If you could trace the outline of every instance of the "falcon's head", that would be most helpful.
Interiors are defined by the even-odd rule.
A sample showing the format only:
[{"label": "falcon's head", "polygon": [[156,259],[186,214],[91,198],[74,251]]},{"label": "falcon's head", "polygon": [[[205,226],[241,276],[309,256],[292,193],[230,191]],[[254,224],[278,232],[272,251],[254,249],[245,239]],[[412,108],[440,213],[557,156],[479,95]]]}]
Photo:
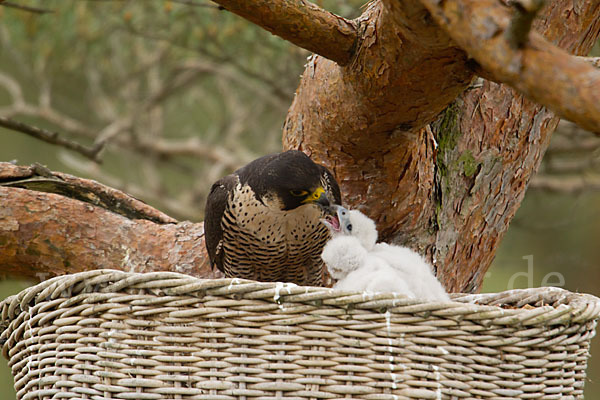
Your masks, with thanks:
[{"label": "falcon's head", "polygon": [[260,158],[238,171],[240,181],[248,183],[252,188],[257,199],[274,211],[288,211],[304,206],[317,206],[326,211],[331,204],[341,204],[341,198],[339,188],[332,175],[326,168],[315,163],[301,151],[290,150],[285,152]]}]

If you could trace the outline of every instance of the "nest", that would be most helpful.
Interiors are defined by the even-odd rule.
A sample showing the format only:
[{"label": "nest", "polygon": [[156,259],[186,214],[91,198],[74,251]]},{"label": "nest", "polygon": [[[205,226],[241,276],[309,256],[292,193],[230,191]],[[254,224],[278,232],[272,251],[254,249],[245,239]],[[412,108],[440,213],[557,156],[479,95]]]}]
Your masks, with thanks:
[{"label": "nest", "polygon": [[277,283],[263,283],[233,279],[203,280],[175,273],[128,273],[110,270],[98,270],[53,278],[0,302],[3,352],[13,372],[18,399],[205,399],[209,400],[294,398],[299,399],[359,398],[368,400],[401,399],[550,399],[582,398],[589,347],[600,310],[600,300],[590,295],[576,294],[557,288],[514,290],[496,294],[454,295],[452,303],[432,303],[386,294],[367,294]]}]

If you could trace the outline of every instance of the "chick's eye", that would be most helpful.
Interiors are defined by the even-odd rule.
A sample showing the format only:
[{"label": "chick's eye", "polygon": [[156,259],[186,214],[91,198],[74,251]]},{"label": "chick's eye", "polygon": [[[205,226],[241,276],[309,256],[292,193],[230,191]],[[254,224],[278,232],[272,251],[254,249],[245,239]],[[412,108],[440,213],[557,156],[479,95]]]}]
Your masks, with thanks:
[{"label": "chick's eye", "polygon": [[297,197],[304,196],[308,193],[306,190],[290,190],[290,192],[292,195]]},{"label": "chick's eye", "polygon": [[348,224],[346,228],[347,228],[348,231],[352,231],[352,224]]}]

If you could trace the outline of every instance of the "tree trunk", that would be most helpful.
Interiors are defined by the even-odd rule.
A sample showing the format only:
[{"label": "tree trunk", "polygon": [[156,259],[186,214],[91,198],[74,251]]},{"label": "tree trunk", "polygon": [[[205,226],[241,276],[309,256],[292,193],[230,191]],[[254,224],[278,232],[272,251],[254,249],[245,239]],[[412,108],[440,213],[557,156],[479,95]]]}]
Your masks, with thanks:
[{"label": "tree trunk", "polygon": [[[426,11],[405,5],[412,2],[381,1],[372,4],[361,24],[360,48],[355,62],[344,68],[316,55],[308,64],[284,127],[284,147],[301,149],[334,171],[340,182],[345,202],[350,206],[359,208],[377,221],[381,240],[409,246],[427,256],[437,270],[438,277],[449,291],[473,292],[479,290],[499,244],[523,198],[529,181],[537,169],[558,121],[552,112],[528,100],[507,86],[486,81],[483,86],[464,92],[428,127],[424,127],[471,79],[467,56],[445,39],[440,39],[441,32],[431,24]],[[543,10],[543,16],[535,21],[534,27],[553,43],[577,55],[587,54],[600,33],[600,8],[596,2],[577,1],[572,3],[553,1]],[[406,82],[406,73],[420,77]],[[416,35],[415,20],[423,31]],[[406,32],[408,14],[412,31]]]}]

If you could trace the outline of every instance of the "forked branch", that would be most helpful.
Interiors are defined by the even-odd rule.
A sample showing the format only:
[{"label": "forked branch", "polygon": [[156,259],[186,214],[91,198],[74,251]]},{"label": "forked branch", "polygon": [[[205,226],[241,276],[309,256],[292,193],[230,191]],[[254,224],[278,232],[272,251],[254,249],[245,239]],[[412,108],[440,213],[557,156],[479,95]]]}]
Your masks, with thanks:
[{"label": "forked branch", "polygon": [[91,147],[87,147],[81,144],[62,137],[57,132],[53,132],[31,125],[0,116],[0,126],[9,129],[13,131],[20,132],[41,140],[47,143],[53,144],[76,152],[96,162],[101,162],[99,155],[104,146],[102,142]]}]

